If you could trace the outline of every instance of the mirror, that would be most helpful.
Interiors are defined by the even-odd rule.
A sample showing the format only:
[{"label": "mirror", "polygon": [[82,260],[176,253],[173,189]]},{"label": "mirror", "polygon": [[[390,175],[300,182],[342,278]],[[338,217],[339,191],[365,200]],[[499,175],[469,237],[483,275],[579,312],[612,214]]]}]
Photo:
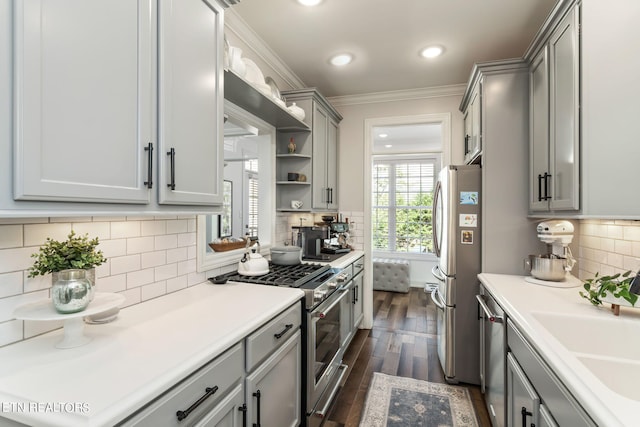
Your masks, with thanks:
[{"label": "mirror", "polygon": [[269,212],[275,212],[275,190],[274,186],[275,154],[275,128],[229,102],[225,100],[224,174],[223,205],[219,214],[199,216],[197,222],[197,260],[199,272],[236,264],[244,248],[215,252],[208,243],[232,242],[247,235],[259,238],[261,249],[268,249],[273,238],[273,216]]}]

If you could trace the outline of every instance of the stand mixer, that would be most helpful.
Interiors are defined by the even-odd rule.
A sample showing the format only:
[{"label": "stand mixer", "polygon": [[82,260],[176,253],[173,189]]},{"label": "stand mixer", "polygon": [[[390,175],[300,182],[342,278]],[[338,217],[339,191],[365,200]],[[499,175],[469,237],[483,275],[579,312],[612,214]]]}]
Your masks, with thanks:
[{"label": "stand mixer", "polygon": [[525,262],[526,267],[530,270],[531,276],[524,278],[528,282],[546,286],[559,287],[573,287],[580,286],[581,282],[578,279],[571,275],[571,271],[574,266],[576,261],[571,252],[569,245],[573,241],[574,229],[572,222],[564,220],[551,220],[539,223],[536,229],[538,238],[543,242],[547,244],[550,249],[549,253],[541,255],[530,255]]}]

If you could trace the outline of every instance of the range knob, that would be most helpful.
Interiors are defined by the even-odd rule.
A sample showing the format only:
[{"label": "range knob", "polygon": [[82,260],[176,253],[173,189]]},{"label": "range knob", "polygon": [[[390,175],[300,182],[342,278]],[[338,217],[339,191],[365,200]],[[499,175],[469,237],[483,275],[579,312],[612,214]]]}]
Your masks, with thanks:
[{"label": "range knob", "polygon": [[330,281],[332,282],[327,282],[326,284],[329,289],[333,289],[337,288],[337,282],[336,282]]},{"label": "range knob", "polygon": [[327,292],[326,290],[315,290],[313,293],[313,298],[315,302],[319,302],[324,300],[326,296]]},{"label": "range knob", "polygon": [[336,276],[336,278],[337,282],[342,283],[340,282],[345,282],[348,278],[347,274],[341,273]]}]

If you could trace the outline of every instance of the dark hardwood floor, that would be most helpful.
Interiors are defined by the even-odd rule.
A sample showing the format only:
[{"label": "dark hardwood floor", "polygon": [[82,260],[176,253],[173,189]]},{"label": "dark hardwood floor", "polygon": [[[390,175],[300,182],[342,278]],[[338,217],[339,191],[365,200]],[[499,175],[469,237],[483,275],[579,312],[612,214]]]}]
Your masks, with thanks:
[{"label": "dark hardwood floor", "polygon": [[[359,330],[345,354],[344,361],[349,367],[350,371],[334,402],[323,427],[358,427],[368,388],[374,372],[407,377],[439,383],[445,383],[442,370],[438,360],[436,344],[436,307],[422,288],[411,288],[408,294],[379,291],[374,291],[373,300],[374,325],[371,330]],[[490,427],[490,423],[482,395],[478,386],[461,384],[469,389],[480,427]]]}]

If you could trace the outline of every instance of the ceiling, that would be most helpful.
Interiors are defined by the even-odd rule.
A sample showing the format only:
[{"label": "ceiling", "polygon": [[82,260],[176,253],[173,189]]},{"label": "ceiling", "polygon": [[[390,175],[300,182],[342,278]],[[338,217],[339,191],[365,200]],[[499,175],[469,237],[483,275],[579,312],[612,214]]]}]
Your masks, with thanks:
[{"label": "ceiling", "polygon": [[[231,10],[245,21],[307,87],[317,87],[322,94],[329,97],[369,94],[373,93],[439,87],[466,83],[475,62],[521,57],[553,6],[556,0],[323,0],[318,6],[306,7],[298,4],[296,0],[243,0]],[[352,64],[339,68],[329,65],[329,56],[346,51],[356,56]],[[434,59],[424,59],[419,54],[420,49],[435,44],[444,47],[444,54]]]}]

